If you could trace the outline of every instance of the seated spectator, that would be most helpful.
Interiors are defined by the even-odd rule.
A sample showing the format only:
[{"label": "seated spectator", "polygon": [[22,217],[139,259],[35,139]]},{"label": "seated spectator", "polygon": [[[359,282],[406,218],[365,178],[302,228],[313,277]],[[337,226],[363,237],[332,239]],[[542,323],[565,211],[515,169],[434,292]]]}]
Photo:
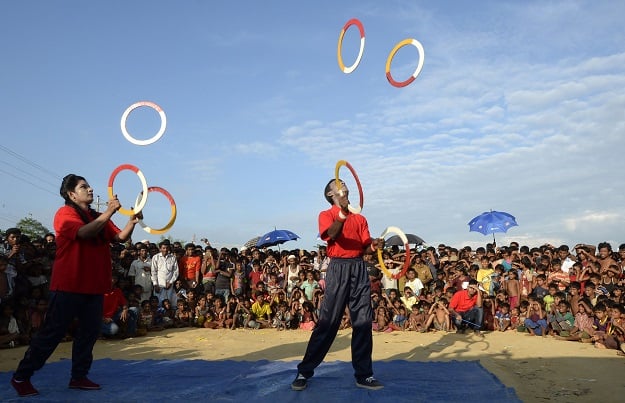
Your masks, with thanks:
[{"label": "seated spectator", "polygon": [[12,348],[20,344],[20,330],[18,326],[16,318],[13,315],[13,307],[9,304],[5,303],[5,304],[0,305],[0,348]]},{"label": "seated spectator", "polygon": [[544,310],[542,302],[536,300],[531,302],[529,307],[528,316],[524,323],[528,333],[532,336],[546,336],[547,332],[547,323],[546,314]]},{"label": "seated spectator", "polygon": [[117,286],[118,282],[118,278],[117,274],[113,274],[112,279],[112,288],[110,292],[104,294],[103,305],[102,334],[106,336],[116,336],[119,332],[121,337],[134,337],[136,332],[137,317],[137,313],[134,309],[130,310],[126,299],[123,294],[122,290]]},{"label": "seated spectator", "polygon": [[482,318],[482,295],[477,285],[477,281],[472,279],[469,283],[466,289],[455,292],[449,304],[449,311],[453,319],[458,333],[464,333],[468,327],[473,328],[475,335],[482,335],[480,331]]}]

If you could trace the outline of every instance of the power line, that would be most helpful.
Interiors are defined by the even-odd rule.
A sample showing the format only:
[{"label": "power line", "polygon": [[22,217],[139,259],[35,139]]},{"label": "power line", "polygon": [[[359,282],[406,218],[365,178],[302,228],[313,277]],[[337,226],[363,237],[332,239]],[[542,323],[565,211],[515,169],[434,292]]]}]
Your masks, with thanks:
[{"label": "power line", "polygon": [[48,189],[46,189],[26,179],[18,176],[10,172],[0,169],[0,172],[2,172],[17,179],[25,182],[33,186],[51,194],[55,196],[58,194],[54,192],[53,192]]},{"label": "power line", "polygon": [[[36,175],[25,171],[20,169],[20,173],[27,175],[44,183],[55,189],[56,185],[50,182],[48,182]],[[2,163],[12,168],[16,168],[11,164],[9,162],[3,161],[0,160],[0,163]]]},{"label": "power line", "polygon": [[0,144],[0,149],[1,149],[11,155],[18,159],[39,170],[49,175],[55,179],[60,179],[61,177],[60,175],[56,174],[44,167],[36,163],[4,146]]}]

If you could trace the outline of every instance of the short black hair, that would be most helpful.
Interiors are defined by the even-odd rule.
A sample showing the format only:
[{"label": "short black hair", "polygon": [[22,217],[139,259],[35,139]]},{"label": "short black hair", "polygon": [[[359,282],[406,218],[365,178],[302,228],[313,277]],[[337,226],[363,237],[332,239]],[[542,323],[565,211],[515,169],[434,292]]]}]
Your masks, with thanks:
[{"label": "short black hair", "polygon": [[327,201],[332,205],[334,205],[333,199],[329,196],[328,197],[328,193],[332,190],[331,187],[332,182],[336,181],[334,180],[336,179],[331,179],[327,184],[324,189],[324,196]]}]

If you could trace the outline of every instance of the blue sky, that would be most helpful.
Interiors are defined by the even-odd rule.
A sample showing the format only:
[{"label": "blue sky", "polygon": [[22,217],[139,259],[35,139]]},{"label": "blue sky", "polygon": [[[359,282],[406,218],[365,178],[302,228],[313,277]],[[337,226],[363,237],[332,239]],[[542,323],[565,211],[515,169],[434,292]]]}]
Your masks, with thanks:
[{"label": "blue sky", "polygon": [[[149,185],[166,188],[177,201],[178,219],[168,235],[183,240],[207,238],[216,246],[237,246],[276,227],[292,230],[302,237],[282,247],[312,249],[317,243],[317,213],[327,207],[322,188],[334,175],[335,162],[344,158],[356,168],[364,189],[364,210],[374,237],[390,225],[421,236],[430,244],[482,245],[493,238],[468,231],[468,220],[489,208],[515,214],[519,226],[496,236],[500,244],[515,240],[527,245],[624,242],[623,139],[625,132],[625,4],[620,2],[566,1],[440,1],[370,1],[308,2],[110,1],[5,2],[0,11],[0,119],[2,126],[0,161],[3,189],[0,198],[0,229],[30,215],[52,229],[52,217],[62,202],[58,193],[61,177],[70,172],[85,176],[101,198],[106,199],[108,178],[115,167],[125,162],[141,168]],[[167,131],[157,143],[142,147],[131,144],[120,134],[120,117],[126,108],[143,99],[159,104],[167,115]],[[419,39],[425,50],[425,65],[418,79],[405,88],[393,88],[385,79],[385,61],[394,45],[405,38]],[[366,35],[364,55],[358,68],[349,76],[339,71],[336,54],[340,30],[351,17],[362,21]],[[127,128],[138,138],[150,138],[161,126],[157,113],[145,107],[131,113]],[[145,211],[147,225],[158,228],[168,222],[169,205],[161,195],[151,193]],[[405,46],[395,57],[391,72],[397,81],[409,77],[419,60],[415,48]],[[140,185],[129,171],[119,174],[115,187],[123,206],[132,206]],[[342,55],[349,66],[359,51],[358,29],[350,28],[345,35]],[[347,171],[342,171],[352,189],[352,203],[359,201]],[[138,229],[133,238],[159,240]],[[119,214],[113,220],[120,226],[127,219]]]}]

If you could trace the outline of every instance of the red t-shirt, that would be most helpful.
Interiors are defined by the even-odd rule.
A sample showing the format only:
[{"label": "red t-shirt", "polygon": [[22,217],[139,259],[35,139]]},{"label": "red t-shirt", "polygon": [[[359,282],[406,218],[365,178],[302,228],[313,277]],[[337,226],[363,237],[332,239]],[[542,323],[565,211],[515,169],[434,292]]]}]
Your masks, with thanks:
[{"label": "red t-shirt", "polygon": [[112,318],[120,307],[127,305],[127,301],[123,294],[122,290],[120,288],[116,287],[109,292],[104,294],[103,305],[103,318]]},{"label": "red t-shirt", "polygon": [[476,306],[478,297],[477,293],[470,297],[467,290],[462,290],[454,293],[448,307],[457,312],[465,312],[471,309]]},{"label": "red t-shirt", "polygon": [[200,256],[188,256],[184,255],[180,261],[179,266],[184,274],[186,280],[196,281],[196,273],[200,273],[202,262]]},{"label": "red t-shirt", "polygon": [[88,294],[103,294],[111,290],[112,268],[110,250],[110,243],[121,230],[109,220],[103,229],[104,233],[104,240],[99,237],[84,239],[78,239],[77,234],[78,230],[85,224],[75,209],[69,206],[62,206],[55,215],[54,221],[57,249],[51,277],[50,291],[61,291]]},{"label": "red t-shirt", "polygon": [[362,256],[363,250],[371,244],[371,237],[366,219],[361,214],[349,214],[343,225],[342,233],[334,241],[328,236],[327,231],[339,215],[340,208],[334,204],[330,209],[321,212],[318,219],[320,238],[328,243],[327,248],[327,255],[332,258],[352,258]]},{"label": "red t-shirt", "polygon": [[251,271],[248,275],[248,277],[253,288],[254,287],[255,287],[258,282],[261,281],[261,280],[263,276],[263,272],[261,271]]}]

